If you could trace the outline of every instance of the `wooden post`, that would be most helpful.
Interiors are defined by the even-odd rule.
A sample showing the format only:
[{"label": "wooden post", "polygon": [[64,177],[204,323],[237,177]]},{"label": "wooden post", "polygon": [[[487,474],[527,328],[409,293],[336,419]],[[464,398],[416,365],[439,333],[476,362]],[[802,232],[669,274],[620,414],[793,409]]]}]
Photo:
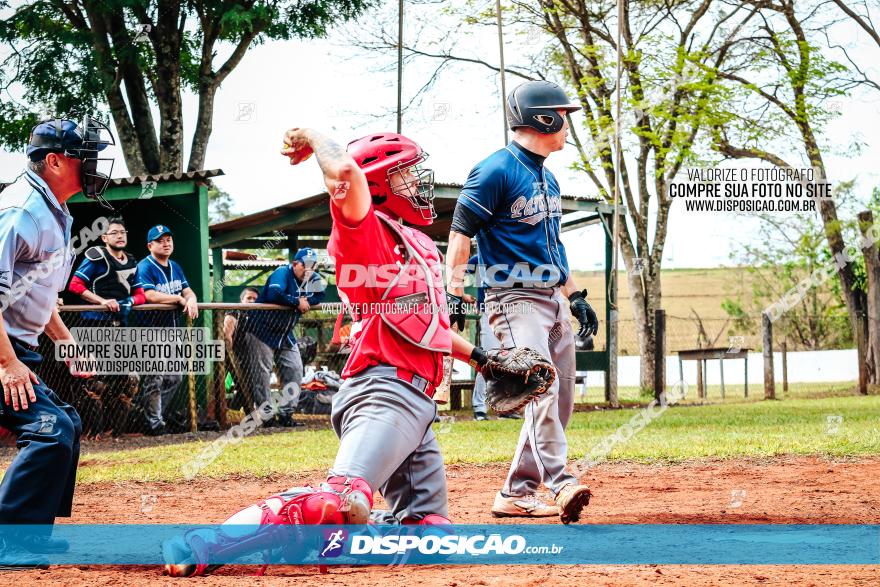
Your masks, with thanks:
[{"label": "wooden post", "polygon": [[[227,425],[227,409],[225,384],[226,376],[226,365],[225,360],[214,362],[213,394],[213,417],[218,423],[221,430],[225,429]],[[214,340],[219,340],[226,344],[223,332],[223,324],[225,316],[225,311],[219,310],[213,314],[214,324]],[[229,356],[232,351],[230,348],[225,348],[225,356]]]},{"label": "wooden post", "polygon": [[776,399],[775,394],[775,386],[773,364],[772,333],[772,323],[769,315],[765,313],[762,317],[763,348],[764,370],[764,381],[765,399]]},{"label": "wooden post", "polygon": [[744,360],[744,370],[745,374],[744,383],[744,397],[748,399],[748,375],[749,377],[748,368],[748,352],[746,350]]},{"label": "wooden post", "polygon": [[[617,308],[617,276],[614,271],[616,267],[615,256],[619,253],[616,248],[610,232],[606,229],[605,250],[606,314],[606,346],[607,370],[605,376],[605,400],[613,407],[619,407],[617,384],[618,380],[618,342],[619,312]],[[617,218],[613,215],[606,215],[605,218],[611,218],[611,230],[617,230],[616,226]]]},{"label": "wooden post", "polygon": [[[195,376],[193,372],[192,358],[190,358],[188,362],[188,390],[189,394],[190,426],[190,431],[194,433],[198,431],[198,421],[197,402],[195,384]],[[187,315],[187,328],[192,328],[193,324],[192,318]]]},{"label": "wooden post", "polygon": [[724,368],[723,363],[724,359],[723,354],[719,356],[720,376],[721,392],[721,396],[722,400],[725,399],[725,391],[724,372]]},{"label": "wooden post", "polygon": [[868,353],[868,349],[867,336],[865,324],[865,314],[859,311],[859,326],[857,330],[857,350],[858,372],[858,387],[860,395],[867,395],[868,367],[867,357]]},{"label": "wooden post", "polygon": [[683,387],[684,382],[683,365],[683,361],[681,357],[681,356],[680,352],[678,356],[679,368],[680,380],[679,385],[681,385],[683,390],[684,389],[684,385]]},{"label": "wooden post", "polygon": [[859,390],[861,394],[867,394],[867,383],[876,384],[880,381],[880,248],[876,242],[877,238],[876,229],[873,228],[874,220],[872,211],[863,211],[858,214],[858,218],[860,231],[863,236],[863,244],[862,249],[865,266],[866,282],[866,300],[864,320],[860,321],[865,340],[863,345],[864,353],[859,354],[865,358],[859,364],[860,381]]},{"label": "wooden post", "polygon": [[697,359],[696,363],[697,369],[697,394],[698,398],[702,399],[706,399],[706,394],[704,384],[704,363],[702,359]]},{"label": "wooden post", "polygon": [[666,387],[666,374],[665,369],[666,347],[666,319],[665,310],[659,309],[655,311],[655,347],[654,360],[655,364],[654,381],[654,393],[655,399],[659,400]]},{"label": "wooden post", "polygon": [[782,371],[783,383],[783,390],[784,394],[787,394],[789,389],[788,383],[787,358],[787,341],[783,340],[781,344]]}]

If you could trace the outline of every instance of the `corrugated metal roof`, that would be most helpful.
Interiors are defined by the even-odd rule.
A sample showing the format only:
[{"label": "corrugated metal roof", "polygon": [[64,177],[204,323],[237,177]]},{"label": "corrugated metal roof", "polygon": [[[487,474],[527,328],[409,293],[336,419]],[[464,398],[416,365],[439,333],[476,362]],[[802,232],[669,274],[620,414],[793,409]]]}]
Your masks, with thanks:
[{"label": "corrugated metal roof", "polygon": [[110,182],[110,187],[116,187],[136,185],[141,185],[145,182],[152,182],[161,183],[173,181],[186,181],[193,180],[202,181],[225,174],[221,169],[214,169],[212,170],[202,170],[186,172],[180,172],[134,176],[125,178],[113,178]]},{"label": "corrugated metal roof", "polygon": [[[298,233],[316,236],[329,234],[331,225],[329,205],[329,195],[325,192],[317,194],[282,204],[269,209],[256,212],[240,217],[210,225],[210,237],[214,238],[229,232],[265,224],[289,213],[318,207],[323,210],[319,216],[296,223]],[[420,230],[436,240],[444,240],[448,235],[451,225],[451,220],[457,201],[457,192],[454,196],[436,197],[434,203],[437,219],[430,226],[419,226]],[[459,190],[463,187],[460,183],[436,182],[435,188]],[[563,200],[590,202],[599,202],[597,197],[575,197],[568,195],[562,195]],[[288,230],[287,226],[280,230]]]}]

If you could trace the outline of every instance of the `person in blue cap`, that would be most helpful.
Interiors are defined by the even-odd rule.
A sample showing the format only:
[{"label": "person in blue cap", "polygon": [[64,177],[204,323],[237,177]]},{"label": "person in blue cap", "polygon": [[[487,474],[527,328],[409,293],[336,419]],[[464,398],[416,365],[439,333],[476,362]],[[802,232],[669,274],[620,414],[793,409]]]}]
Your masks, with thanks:
[{"label": "person in blue cap", "polygon": [[[64,552],[70,547],[65,540],[51,537],[51,526],[57,516],[68,517],[71,513],[80,448],[81,420],[75,409],[64,402],[33,372],[43,358],[37,351],[38,338],[43,332],[54,341],[72,341],[72,336],[60,318],[56,303],[67,282],[74,258],[71,245],[72,218],[66,202],[77,193],[103,203],[102,194],[109,181],[112,159],[107,173],[99,172],[99,151],[115,143],[108,127],[88,116],[80,123],[65,118],[41,122],[32,129],[27,146],[28,167],[16,181],[4,189],[0,198],[0,383],[4,398],[0,408],[0,425],[17,436],[18,453],[7,468],[0,487],[0,525],[24,524],[41,526],[12,538],[7,531],[0,538],[0,558],[3,568],[31,568],[48,566],[44,554]],[[74,376],[89,376],[78,372],[72,362],[67,364]]]},{"label": "person in blue cap", "polygon": [[[197,300],[180,265],[170,258],[174,250],[173,233],[167,225],[157,225],[148,230],[147,245],[150,255],[138,263],[137,280],[141,283],[147,304],[172,304],[181,306],[182,312],[162,310],[140,312],[139,321],[144,327],[182,327],[182,314],[194,319],[198,316]],[[146,434],[154,436],[166,433],[166,416],[183,379],[183,374],[150,373],[142,377],[143,384],[138,400],[146,419]]]},{"label": "person in blue cap", "polygon": [[[303,365],[293,330],[302,314],[324,299],[326,283],[315,269],[318,260],[316,252],[310,248],[301,248],[295,255],[293,262],[278,268],[269,277],[256,302],[290,306],[294,311],[274,310],[254,310],[245,325],[245,345],[250,351],[244,361],[244,367],[246,395],[252,399],[255,408],[262,409],[261,419],[268,425],[278,424],[287,427],[302,425],[292,419],[292,415],[301,391],[300,385],[303,375]],[[272,415],[272,409],[269,403],[269,387],[273,364],[277,364],[282,387],[285,391],[277,418]]]}]

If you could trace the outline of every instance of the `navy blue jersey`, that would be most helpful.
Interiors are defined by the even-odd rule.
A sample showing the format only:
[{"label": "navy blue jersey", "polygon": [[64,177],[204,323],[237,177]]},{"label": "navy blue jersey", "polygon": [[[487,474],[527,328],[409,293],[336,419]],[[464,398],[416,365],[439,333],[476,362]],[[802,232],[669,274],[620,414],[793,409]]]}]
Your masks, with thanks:
[{"label": "navy blue jersey", "polygon": [[[283,305],[298,308],[300,297],[305,297],[310,306],[318,304],[325,298],[326,282],[323,281],[318,273],[313,273],[308,281],[303,283],[297,280],[292,268],[289,264],[280,267],[273,271],[255,302]],[[273,349],[277,349],[283,346],[292,347],[295,342],[293,329],[302,314],[297,310],[292,311],[275,310],[255,310],[250,313],[244,329],[251,333]]]},{"label": "navy blue jersey", "polygon": [[[168,258],[168,265],[163,267],[151,254],[138,263],[137,279],[141,284],[145,292],[150,290],[154,290],[171,295],[181,295],[184,290],[190,287],[181,267],[174,261]],[[169,311],[151,311],[139,312],[140,323],[147,326],[180,326],[181,308]]]},{"label": "navy blue jersey", "polygon": [[479,262],[484,268],[483,282],[490,287],[537,286],[553,286],[565,284],[569,275],[569,268],[564,247],[560,239],[562,210],[559,184],[551,172],[531,159],[517,143],[512,142],[476,165],[470,173],[459,197],[459,202],[481,218],[484,223],[477,236]]},{"label": "navy blue jersey", "polygon": [[[98,247],[91,247],[75,273],[90,291],[106,299],[114,299],[118,301],[122,301],[131,296],[133,291],[142,287],[137,277],[137,261],[131,254],[126,252],[126,262],[121,262],[113,256],[109,252]],[[90,320],[110,320],[114,318],[113,314],[109,312],[83,312],[83,318]]]}]

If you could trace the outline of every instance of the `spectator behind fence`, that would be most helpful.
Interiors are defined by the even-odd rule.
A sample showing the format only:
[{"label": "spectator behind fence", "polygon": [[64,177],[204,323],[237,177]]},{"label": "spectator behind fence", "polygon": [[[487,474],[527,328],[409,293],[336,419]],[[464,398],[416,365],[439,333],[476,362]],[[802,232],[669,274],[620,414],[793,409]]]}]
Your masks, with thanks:
[{"label": "spectator behind fence", "polygon": [[[278,268],[271,274],[256,303],[268,303],[289,306],[294,311],[254,311],[245,325],[246,364],[243,383],[254,400],[254,407],[264,411],[262,418],[267,425],[296,426],[303,424],[294,421],[292,415],[299,397],[303,368],[299,350],[293,331],[301,315],[324,299],[326,283],[314,269],[318,256],[312,248],[298,250],[292,263]],[[279,408],[278,418],[271,417],[272,408],[269,402],[269,386],[275,360],[277,363],[282,387],[289,390]]]},{"label": "spectator behind fence", "polygon": [[[240,310],[231,310],[224,315],[223,330],[227,350],[226,357],[227,371],[232,374],[233,380],[236,384],[236,393],[229,407],[235,409],[252,406],[254,401],[246,387],[241,384],[245,380],[243,374],[242,359],[247,353],[244,324],[248,319],[250,313]],[[240,303],[245,304],[255,303],[260,293],[259,289],[252,287],[245,287],[240,294]]]},{"label": "spectator behind fence", "polygon": [[[93,246],[86,250],[85,257],[73,277],[68,287],[69,291],[81,297],[87,303],[105,306],[106,311],[94,311],[84,312],[76,325],[90,327],[126,326],[131,308],[144,303],[145,299],[143,288],[137,278],[137,259],[125,249],[127,242],[127,232],[122,218],[116,217],[109,220],[107,230],[101,238],[105,246]],[[83,420],[84,429],[90,434],[97,435],[110,430],[115,437],[125,431],[131,400],[137,388],[137,376],[121,375],[103,375],[90,381],[88,387],[80,395],[83,399],[79,406],[75,404]]]},{"label": "spectator behind fence", "polygon": [[108,311],[96,311],[84,312],[81,320],[82,326],[101,326],[125,324],[132,306],[143,304],[145,300],[144,291],[137,277],[137,259],[125,250],[127,243],[127,232],[122,217],[110,218],[106,233],[101,236],[104,247],[94,246],[86,250],[84,259],[76,271],[68,287],[69,291],[81,297],[86,303],[105,306]]},{"label": "spectator behind fence", "polygon": [[[179,264],[171,259],[174,248],[172,231],[165,225],[156,225],[148,231],[147,245],[150,255],[138,263],[138,278],[144,290],[147,303],[175,304],[181,306],[184,314],[193,319],[198,316],[197,300]],[[144,412],[147,426],[146,433],[152,436],[163,434],[166,430],[166,420],[178,389],[184,377],[180,374],[153,373],[144,375],[139,403]],[[139,317],[141,324],[145,326],[173,327],[182,326],[179,311],[144,311]],[[177,423],[182,430],[187,427],[181,423]]]}]

